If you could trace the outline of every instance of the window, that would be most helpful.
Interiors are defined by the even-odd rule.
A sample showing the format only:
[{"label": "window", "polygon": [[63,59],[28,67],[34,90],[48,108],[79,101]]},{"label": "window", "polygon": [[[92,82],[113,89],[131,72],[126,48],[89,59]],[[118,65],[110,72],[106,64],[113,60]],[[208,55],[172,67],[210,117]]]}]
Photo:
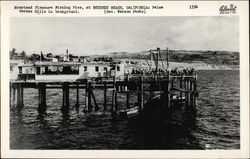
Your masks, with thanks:
[{"label": "window", "polygon": [[111,70],[115,70],[115,65],[111,65],[110,68],[111,66]]},{"label": "window", "polygon": [[45,71],[45,67],[41,67],[41,74],[46,74]]},{"label": "window", "polygon": [[30,73],[33,73],[33,68],[31,68],[29,69]]},{"label": "window", "polygon": [[36,74],[40,74],[40,67],[37,67],[36,70]]},{"label": "window", "polygon": [[96,73],[97,72],[99,72],[99,67],[97,65],[95,68]]},{"label": "window", "polygon": [[55,66],[50,66],[49,65],[47,74],[58,74],[58,68]]},{"label": "window", "polygon": [[120,71],[120,66],[117,66],[117,71]]},{"label": "window", "polygon": [[48,67],[46,65],[44,74],[48,74]]},{"label": "window", "polygon": [[[73,66],[56,66],[50,65],[52,66],[40,67],[36,67],[36,74],[53,75],[63,74],[68,75],[75,74],[79,74],[79,66],[71,65]],[[31,71],[33,71],[32,69]]]},{"label": "window", "polygon": [[13,71],[13,66],[10,66],[10,71]]},{"label": "window", "polygon": [[29,74],[29,68],[26,68],[26,74]]},{"label": "window", "polygon": [[87,66],[84,66],[84,71],[87,71]]},{"label": "window", "polygon": [[19,67],[19,74],[22,74],[22,67]]},{"label": "window", "polygon": [[62,71],[61,74],[67,74],[65,75],[75,74],[79,74],[79,70],[78,67],[74,66],[64,66]]}]

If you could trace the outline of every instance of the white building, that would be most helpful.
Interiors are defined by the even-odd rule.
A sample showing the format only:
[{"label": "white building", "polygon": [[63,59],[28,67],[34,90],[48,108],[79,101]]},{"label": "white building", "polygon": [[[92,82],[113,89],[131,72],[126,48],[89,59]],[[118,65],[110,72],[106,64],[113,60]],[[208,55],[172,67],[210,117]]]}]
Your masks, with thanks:
[{"label": "white building", "polygon": [[9,76],[10,80],[14,80],[17,79],[19,70],[18,69],[18,65],[24,62],[23,60],[10,60],[10,75]]},{"label": "white building", "polygon": [[19,79],[29,79],[33,78],[38,81],[72,81],[82,79],[92,78],[103,77],[115,77],[119,80],[123,80],[124,78],[124,64],[120,62],[108,63],[110,62],[91,62],[87,63],[71,62],[38,62],[35,64],[24,64],[18,65],[19,70],[18,71],[18,75]]}]

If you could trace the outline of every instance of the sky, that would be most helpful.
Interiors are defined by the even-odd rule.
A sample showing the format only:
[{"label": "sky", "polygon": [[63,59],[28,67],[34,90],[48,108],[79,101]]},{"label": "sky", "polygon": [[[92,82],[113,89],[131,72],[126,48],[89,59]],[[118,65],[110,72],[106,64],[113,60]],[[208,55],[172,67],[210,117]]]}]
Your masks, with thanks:
[{"label": "sky", "polygon": [[157,48],[166,49],[167,47],[172,50],[214,50],[235,51],[239,51],[239,20],[238,16],[229,16],[225,17],[219,16],[196,17],[184,16],[182,17],[15,17],[10,19],[10,49],[15,48],[19,52],[24,51],[28,54],[44,52],[42,53],[64,54],[68,48],[70,54],[79,55],[104,54],[112,52],[135,52],[152,50]]}]

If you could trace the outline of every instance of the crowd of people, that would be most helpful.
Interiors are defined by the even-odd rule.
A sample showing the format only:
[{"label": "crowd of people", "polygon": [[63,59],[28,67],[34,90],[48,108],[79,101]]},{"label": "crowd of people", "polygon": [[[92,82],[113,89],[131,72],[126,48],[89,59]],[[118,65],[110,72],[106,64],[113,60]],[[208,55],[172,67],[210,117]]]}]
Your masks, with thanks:
[{"label": "crowd of people", "polygon": [[127,74],[130,75],[130,74],[133,75],[137,75],[141,74],[146,75],[152,75],[156,74],[161,75],[170,75],[175,76],[190,75],[194,75],[195,73],[195,69],[193,68],[181,68],[165,69],[161,68],[157,69],[153,68],[149,69],[151,68],[133,68],[131,71],[127,70]]}]

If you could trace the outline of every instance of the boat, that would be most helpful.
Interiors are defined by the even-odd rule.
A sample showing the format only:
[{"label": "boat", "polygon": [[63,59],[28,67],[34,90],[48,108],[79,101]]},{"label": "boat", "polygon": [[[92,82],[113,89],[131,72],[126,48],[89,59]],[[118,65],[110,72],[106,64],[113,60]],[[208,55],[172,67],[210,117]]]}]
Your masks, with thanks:
[{"label": "boat", "polygon": [[136,116],[139,112],[139,107],[135,106],[137,107],[128,108],[128,109],[119,110],[117,111],[119,115],[119,116],[124,118]]}]

